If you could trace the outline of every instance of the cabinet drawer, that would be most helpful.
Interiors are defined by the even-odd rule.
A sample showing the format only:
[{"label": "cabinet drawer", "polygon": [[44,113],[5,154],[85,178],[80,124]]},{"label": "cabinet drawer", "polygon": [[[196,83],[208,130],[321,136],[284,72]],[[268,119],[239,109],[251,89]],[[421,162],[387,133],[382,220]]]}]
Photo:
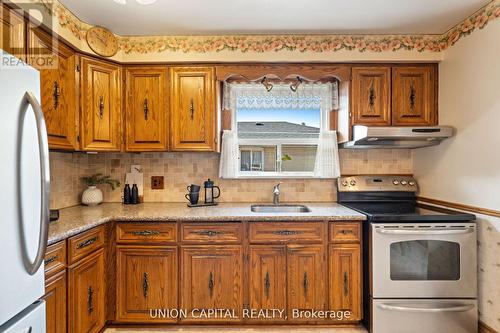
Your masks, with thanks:
[{"label": "cabinet drawer", "polygon": [[72,264],[86,256],[87,254],[91,253],[100,248],[104,246],[104,227],[97,227],[77,235],[70,238],[68,242],[69,250],[68,254],[70,264]]},{"label": "cabinet drawer", "polygon": [[143,243],[171,243],[177,241],[177,223],[166,223],[162,222],[160,223],[123,223],[117,224],[116,235],[118,243],[132,244]]},{"label": "cabinet drawer", "polygon": [[344,223],[334,222],[330,224],[330,241],[336,243],[354,243],[360,241],[360,231],[361,227],[360,223]]},{"label": "cabinet drawer", "polygon": [[45,274],[46,278],[47,278],[64,269],[67,263],[66,256],[66,245],[65,241],[61,241],[54,244],[48,246],[44,260],[45,270]]},{"label": "cabinet drawer", "polygon": [[190,224],[183,224],[181,228],[182,241],[192,243],[240,243],[242,239],[242,223],[228,223],[223,225],[207,224]]},{"label": "cabinet drawer", "polygon": [[276,242],[280,243],[292,241],[295,242],[303,242],[307,243],[316,242],[322,242],[326,231],[326,224],[319,222],[304,223],[284,222],[271,223],[267,222],[255,222],[249,224],[249,236],[250,242],[257,243],[263,243]]}]

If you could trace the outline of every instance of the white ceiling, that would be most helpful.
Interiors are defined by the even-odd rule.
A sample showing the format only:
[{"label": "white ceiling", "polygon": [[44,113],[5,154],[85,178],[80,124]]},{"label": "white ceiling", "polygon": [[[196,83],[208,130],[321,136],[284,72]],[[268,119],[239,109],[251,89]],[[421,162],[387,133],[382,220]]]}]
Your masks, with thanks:
[{"label": "white ceiling", "polygon": [[82,20],[90,24],[103,26],[120,35],[207,35],[230,34],[289,34],[293,33],[304,34],[326,33],[339,34],[441,34],[489,2],[489,0],[160,0],[150,5],[140,5],[134,0],[128,0],[126,5],[117,4],[112,0],[59,0]]}]

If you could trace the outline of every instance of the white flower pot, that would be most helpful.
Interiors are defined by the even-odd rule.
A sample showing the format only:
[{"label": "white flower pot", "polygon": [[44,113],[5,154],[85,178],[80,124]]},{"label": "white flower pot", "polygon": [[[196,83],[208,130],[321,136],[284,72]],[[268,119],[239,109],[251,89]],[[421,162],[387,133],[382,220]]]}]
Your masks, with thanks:
[{"label": "white flower pot", "polygon": [[102,191],[95,186],[90,186],[83,192],[82,197],[82,204],[89,206],[95,206],[99,204],[103,201],[103,196]]}]

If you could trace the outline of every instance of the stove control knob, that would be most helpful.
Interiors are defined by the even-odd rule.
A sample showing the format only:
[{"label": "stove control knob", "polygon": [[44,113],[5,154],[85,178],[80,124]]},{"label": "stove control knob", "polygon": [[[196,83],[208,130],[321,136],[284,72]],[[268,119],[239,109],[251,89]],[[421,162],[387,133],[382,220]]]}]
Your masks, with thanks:
[{"label": "stove control knob", "polygon": [[342,181],[342,184],[345,188],[345,186],[349,186],[347,185],[349,184],[347,180],[343,180],[345,181]]},{"label": "stove control knob", "polygon": [[408,184],[406,180],[402,180],[401,183],[401,185],[406,186]]},{"label": "stove control knob", "polygon": [[353,178],[350,182],[351,187],[352,186],[355,186],[356,184],[356,182]]},{"label": "stove control knob", "polygon": [[415,186],[415,182],[414,181],[410,181],[407,183],[411,186]]},{"label": "stove control knob", "polygon": [[395,179],[393,181],[394,186],[395,185],[399,185],[399,181]]}]

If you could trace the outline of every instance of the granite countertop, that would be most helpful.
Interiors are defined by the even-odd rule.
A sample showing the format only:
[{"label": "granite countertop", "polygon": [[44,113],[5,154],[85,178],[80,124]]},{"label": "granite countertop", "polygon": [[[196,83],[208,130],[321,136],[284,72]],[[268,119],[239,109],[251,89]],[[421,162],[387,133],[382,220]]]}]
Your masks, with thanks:
[{"label": "granite countertop", "polygon": [[50,223],[49,230],[49,244],[53,243],[94,227],[110,221],[133,221],[137,222],[158,221],[224,222],[237,221],[325,221],[348,220],[366,220],[364,215],[336,203],[304,203],[310,208],[311,212],[305,213],[255,213],[250,210],[251,203],[221,203],[217,206],[189,208],[185,203],[147,203],[136,205],[123,205],[119,203],[104,203],[96,207],[78,206],[61,209],[59,220]]}]

